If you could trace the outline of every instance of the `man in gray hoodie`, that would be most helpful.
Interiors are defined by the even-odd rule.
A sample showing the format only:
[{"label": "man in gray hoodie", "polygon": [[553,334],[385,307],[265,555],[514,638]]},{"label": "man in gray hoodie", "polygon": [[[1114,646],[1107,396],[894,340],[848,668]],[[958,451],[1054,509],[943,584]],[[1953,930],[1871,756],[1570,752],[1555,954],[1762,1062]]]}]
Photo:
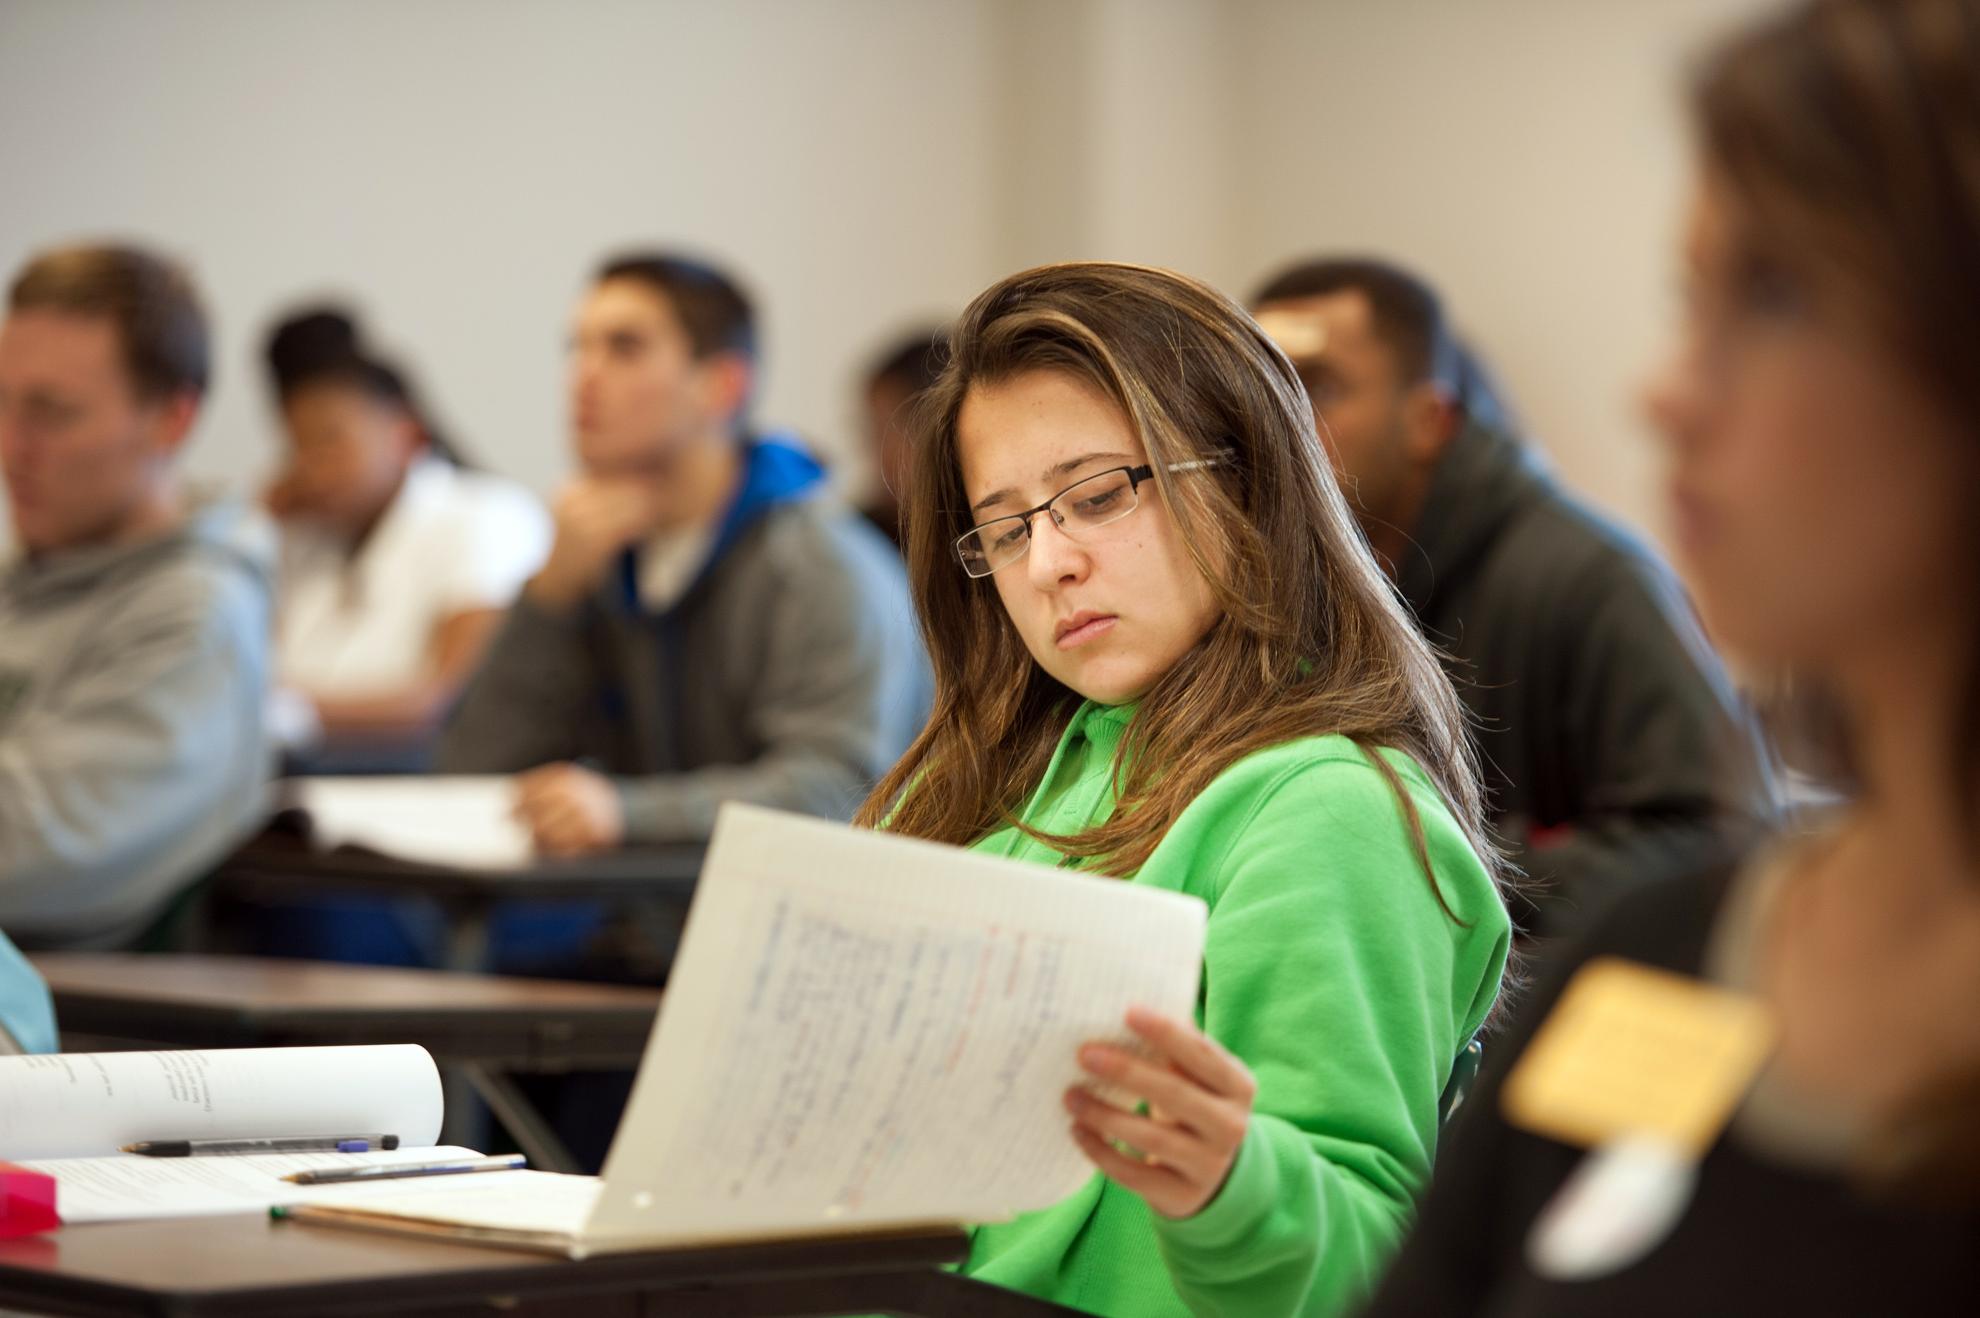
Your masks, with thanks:
[{"label": "man in gray hoodie", "polygon": [[758,369],[754,315],[744,294],[721,271],[669,253],[636,253],[605,263],[577,311],[570,364],[571,426],[580,473],[557,499],[555,542],[545,566],[528,583],[448,727],[438,756],[443,772],[518,773],[518,811],[546,852],[577,853],[628,844],[706,840],[721,802],[738,799],[843,820],[922,727],[932,688],[900,560],[872,526],[821,499],[825,473],[798,443],[745,426]]},{"label": "man in gray hoodie", "polygon": [[152,254],[126,247],[82,246],[43,252],[14,278],[0,332],[0,460],[19,557],[0,568],[0,927],[28,946],[113,946],[137,939],[182,889],[234,846],[260,815],[267,764],[262,725],[271,609],[272,539],[262,523],[236,504],[195,499],[181,485],[176,461],[198,412],[208,375],[209,335],[196,295],[183,272]]}]

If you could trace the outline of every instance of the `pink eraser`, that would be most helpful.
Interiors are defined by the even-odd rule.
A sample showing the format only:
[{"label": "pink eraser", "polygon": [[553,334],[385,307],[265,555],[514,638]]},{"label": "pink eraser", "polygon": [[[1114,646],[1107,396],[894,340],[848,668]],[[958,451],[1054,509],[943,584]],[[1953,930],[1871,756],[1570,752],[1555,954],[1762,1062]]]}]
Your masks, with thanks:
[{"label": "pink eraser", "polygon": [[61,1225],[56,1206],[56,1181],[52,1175],[30,1170],[11,1163],[0,1162],[0,1238],[10,1238],[47,1232]]}]

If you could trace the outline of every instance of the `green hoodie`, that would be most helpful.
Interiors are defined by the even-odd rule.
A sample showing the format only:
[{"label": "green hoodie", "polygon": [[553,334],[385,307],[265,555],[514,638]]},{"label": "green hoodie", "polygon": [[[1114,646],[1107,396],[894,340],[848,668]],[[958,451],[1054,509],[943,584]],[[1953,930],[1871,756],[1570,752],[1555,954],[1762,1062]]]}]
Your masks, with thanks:
[{"label": "green hoodie", "polygon": [[[1132,881],[1197,895],[1210,906],[1198,1024],[1247,1063],[1258,1084],[1253,1120],[1225,1186],[1206,1208],[1185,1221],[1158,1218],[1139,1197],[1100,1176],[1054,1207],[974,1230],[967,1275],[1112,1318],[1191,1314],[1256,1318],[1337,1313],[1364,1294],[1394,1250],[1429,1172],[1437,1134],[1439,1096],[1458,1052],[1483,1021],[1497,992],[1511,936],[1507,914],[1491,879],[1425,774],[1403,753],[1382,752],[1403,779],[1420,816],[1440,890],[1461,923],[1442,912],[1418,864],[1397,799],[1366,754],[1344,736],[1301,738],[1248,756],[1224,772],[1185,810]],[[1112,759],[1134,710],[1086,703],[1076,711],[1022,820],[1046,832],[1069,834],[1106,818],[1113,808]],[[975,850],[1059,865],[1061,855],[1009,827],[981,839]]]}]

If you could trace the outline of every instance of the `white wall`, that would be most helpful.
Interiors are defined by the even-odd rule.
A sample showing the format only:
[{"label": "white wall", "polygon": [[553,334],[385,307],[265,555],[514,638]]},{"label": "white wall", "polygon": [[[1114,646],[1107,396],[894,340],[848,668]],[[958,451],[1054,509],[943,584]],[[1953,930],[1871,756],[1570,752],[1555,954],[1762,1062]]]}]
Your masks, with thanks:
[{"label": "white wall", "polygon": [[983,6],[893,0],[727,0],[723,3],[325,3],[321,0],[41,3],[0,2],[0,265],[11,271],[35,247],[78,234],[139,234],[189,259],[208,293],[220,327],[220,383],[191,461],[202,473],[233,478],[270,460],[269,416],[256,353],[271,314],[308,292],[354,295],[384,342],[403,350],[438,412],[487,463],[547,487],[564,467],[560,369],[565,317],[589,270],[608,248],[660,241],[706,253],[742,272],[762,303],[770,359],[760,412],[838,445],[849,430],[849,375],[902,322],[956,305],[994,274]]},{"label": "white wall", "polygon": [[843,453],[852,430],[852,375],[883,337],[912,320],[947,313],[996,276],[1040,260],[1100,255],[1178,265],[1242,294],[1281,262],[1330,247],[1387,252],[1434,276],[1571,480],[1639,525],[1656,525],[1655,464],[1630,400],[1662,337],[1685,162],[1679,90],[1684,55],[1755,0],[682,0],[658,3],[418,0],[395,4],[0,0],[0,265],[11,271],[36,246],[83,233],[140,234],[191,260],[220,322],[221,380],[193,461],[199,472],[244,483],[273,453],[256,351],[271,314],[311,292],[352,295],[420,377],[443,419],[490,464],[547,489],[563,468],[560,375],[562,322],[590,267],[605,250],[636,241],[684,245],[730,264],[750,280],[765,314],[770,364],[760,411]]}]

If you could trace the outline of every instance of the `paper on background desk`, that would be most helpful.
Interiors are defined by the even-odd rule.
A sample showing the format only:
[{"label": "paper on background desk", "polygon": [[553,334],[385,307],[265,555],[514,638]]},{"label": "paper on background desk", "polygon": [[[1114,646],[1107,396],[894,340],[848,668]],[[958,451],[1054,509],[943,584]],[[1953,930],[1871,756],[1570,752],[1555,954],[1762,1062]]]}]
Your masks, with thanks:
[{"label": "paper on background desk", "polygon": [[280,787],[287,801],[309,815],[311,843],[325,850],[351,844],[409,861],[462,868],[504,869],[525,867],[536,855],[530,831],[512,816],[515,794],[513,777],[489,776],[332,777],[288,779]]}]

